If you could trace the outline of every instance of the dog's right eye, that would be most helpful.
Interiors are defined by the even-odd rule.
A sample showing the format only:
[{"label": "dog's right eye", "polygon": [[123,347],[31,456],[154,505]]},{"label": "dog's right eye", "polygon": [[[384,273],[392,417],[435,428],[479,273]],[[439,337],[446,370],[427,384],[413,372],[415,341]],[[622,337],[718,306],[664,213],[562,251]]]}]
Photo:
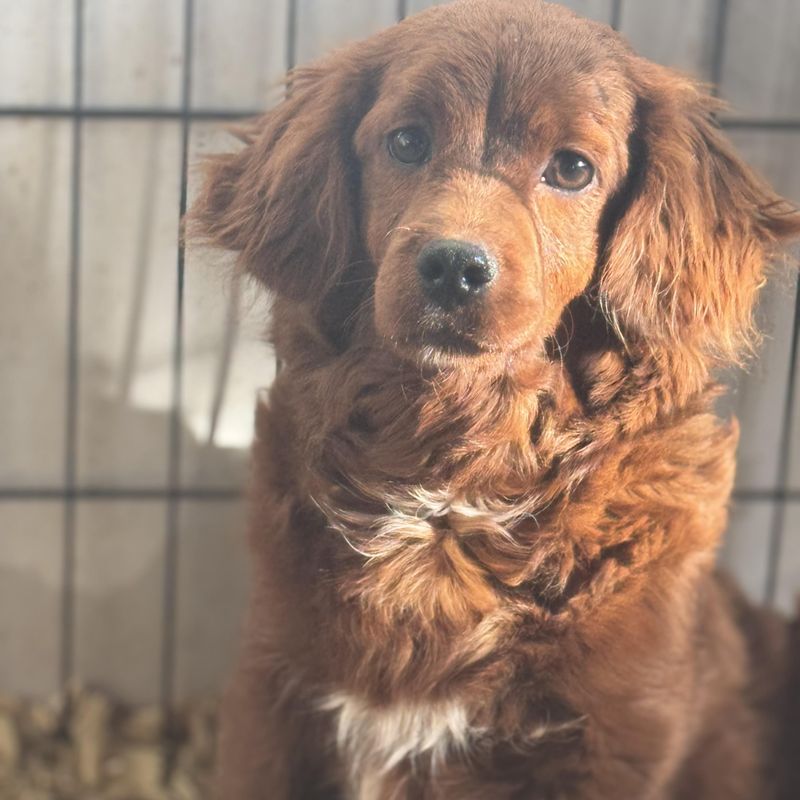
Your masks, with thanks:
[{"label": "dog's right eye", "polygon": [[431,144],[429,136],[422,128],[417,127],[399,128],[388,135],[388,149],[392,158],[404,164],[422,164],[429,160],[431,152]]},{"label": "dog's right eye", "polygon": [[591,163],[579,153],[568,150],[562,150],[555,154],[542,175],[541,181],[550,186],[570,192],[577,192],[587,187],[593,180],[595,173],[595,169]]}]

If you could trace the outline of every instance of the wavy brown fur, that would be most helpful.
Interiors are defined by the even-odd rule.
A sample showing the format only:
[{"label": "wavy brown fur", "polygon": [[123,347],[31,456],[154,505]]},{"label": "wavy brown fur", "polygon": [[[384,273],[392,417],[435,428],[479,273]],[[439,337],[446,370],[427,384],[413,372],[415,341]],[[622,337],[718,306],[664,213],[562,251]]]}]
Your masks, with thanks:
[{"label": "wavy brown fur", "polygon": [[[253,592],[242,655],[223,717],[219,795],[226,800],[317,798],[412,800],[510,798],[758,800],[792,797],[787,716],[790,676],[786,623],[750,608],[712,569],[732,486],[737,427],[713,416],[713,369],[739,361],[755,339],[750,314],[770,256],[800,230],[800,218],[737,158],[712,121],[718,104],[690,80],[636,57],[613,31],[544,3],[463,0],[424,13],[293,75],[289,99],[241,131],[243,149],[213,159],[189,221],[190,234],[241,253],[240,265],[275,293],[273,336],[283,368],[258,413],[252,491]],[[477,309],[453,325],[472,347],[470,355],[434,343],[436,321],[416,286],[415,259],[425,242],[441,237],[477,240],[497,255],[500,277]],[[553,192],[538,180],[550,154],[567,146],[590,155],[600,177],[579,196]],[[391,162],[384,143],[390,130],[413,123],[425,125],[434,139],[431,163],[413,169]]]}]

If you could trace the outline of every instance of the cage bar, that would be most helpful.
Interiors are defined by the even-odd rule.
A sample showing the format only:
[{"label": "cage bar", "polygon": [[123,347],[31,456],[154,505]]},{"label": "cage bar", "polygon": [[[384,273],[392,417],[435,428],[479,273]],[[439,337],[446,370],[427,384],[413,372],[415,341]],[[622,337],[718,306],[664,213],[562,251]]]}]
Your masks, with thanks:
[{"label": "cage bar", "polygon": [[[77,484],[77,474],[80,308],[82,152],[82,118],[76,114],[73,123],[70,205],[68,316],[67,343],[67,379],[65,403],[65,437],[63,547],[61,610],[60,676],[63,685],[73,677],[74,663],[76,513],[76,502],[72,492]],[[76,111],[82,107],[83,81],[84,7],[83,0],[75,0],[74,10],[73,55],[73,106]]]},{"label": "cage bar", "polygon": [[612,4],[610,25],[615,30],[619,32],[621,25],[623,10],[623,0],[613,0]]},{"label": "cage bar", "polygon": [[189,146],[191,127],[190,111],[193,61],[194,0],[184,0],[183,15],[183,66],[181,108],[181,142],[180,189],[176,278],[176,299],[173,340],[172,375],[172,397],[170,418],[168,464],[168,487],[171,493],[166,502],[166,536],[164,558],[164,579],[162,621],[162,648],[160,696],[163,705],[168,708],[173,700],[175,676],[175,635],[177,608],[176,588],[178,564],[178,532],[180,504],[176,495],[181,483],[182,412],[184,291],[185,279],[185,247],[180,228],[187,208]]},{"label": "cage bar", "polygon": [[717,0],[715,19],[715,33],[711,53],[710,75],[712,84],[711,91],[715,96],[719,96],[719,89],[722,79],[725,53],[726,37],[729,14],[729,0]]},{"label": "cage bar", "polygon": [[[800,355],[800,280],[795,289],[795,309],[793,322],[792,341],[788,369],[788,377],[782,422],[782,436],[778,459],[777,487],[781,490],[788,490],[789,476],[791,461],[791,447],[793,432],[793,413],[797,394],[798,362]],[[778,573],[786,529],[787,502],[776,502],[773,507],[773,518],[769,537],[768,568],[764,596],[767,603],[774,606],[777,597]]]}]

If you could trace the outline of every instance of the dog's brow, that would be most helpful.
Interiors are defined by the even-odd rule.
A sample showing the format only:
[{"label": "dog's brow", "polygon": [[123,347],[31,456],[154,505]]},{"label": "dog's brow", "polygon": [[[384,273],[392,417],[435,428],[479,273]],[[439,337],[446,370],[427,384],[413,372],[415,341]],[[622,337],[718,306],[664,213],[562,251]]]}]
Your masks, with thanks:
[{"label": "dog's brow", "polygon": [[483,150],[481,162],[486,167],[490,166],[500,149],[523,149],[529,136],[529,120],[517,110],[514,114],[509,113],[508,91],[511,83],[502,64],[499,60],[496,64],[491,88],[486,106]]},{"label": "dog's brow", "polygon": [[488,164],[491,158],[492,140],[492,130],[501,123],[506,85],[501,65],[498,60],[495,66],[494,74],[486,109],[484,135],[484,144],[482,160],[484,164]]}]

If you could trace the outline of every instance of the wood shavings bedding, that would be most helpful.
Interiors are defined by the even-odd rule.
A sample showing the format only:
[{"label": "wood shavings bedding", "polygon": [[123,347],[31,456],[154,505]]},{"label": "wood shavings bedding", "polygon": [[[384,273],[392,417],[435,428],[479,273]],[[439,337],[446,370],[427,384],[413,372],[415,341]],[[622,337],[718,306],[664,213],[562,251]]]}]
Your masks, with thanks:
[{"label": "wood shavings bedding", "polygon": [[202,699],[179,707],[167,720],[159,707],[125,708],[100,692],[73,689],[60,698],[43,701],[24,701],[0,697],[0,800],[205,800],[210,797],[216,721],[216,702]]}]

